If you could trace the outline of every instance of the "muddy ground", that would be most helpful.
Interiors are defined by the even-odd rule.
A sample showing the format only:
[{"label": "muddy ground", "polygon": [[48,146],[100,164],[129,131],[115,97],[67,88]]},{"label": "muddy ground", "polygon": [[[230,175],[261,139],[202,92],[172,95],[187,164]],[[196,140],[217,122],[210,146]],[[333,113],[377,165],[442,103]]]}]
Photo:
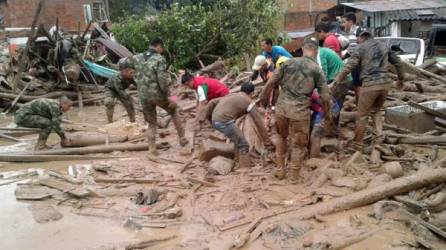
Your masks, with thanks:
[{"label": "muddy ground", "polygon": [[[251,218],[259,218],[270,211],[295,210],[263,220],[252,233],[249,241],[241,249],[329,249],[330,244],[334,249],[446,249],[446,243],[431,232],[403,218],[397,211],[389,210],[378,220],[373,205],[353,209],[333,214],[317,216],[306,220],[293,219],[293,213],[298,212],[300,208],[350,194],[368,186],[375,177],[381,174],[380,170],[366,160],[355,165],[356,171],[343,170],[343,164],[352,156],[342,152],[324,153],[323,157],[328,158],[335,164],[333,168],[344,171],[344,182],[335,186],[328,179],[314,185],[320,176],[320,168],[330,160],[310,160],[301,173],[301,182],[296,184],[274,179],[271,174],[274,165],[270,159],[264,165],[259,157],[255,160],[256,166],[248,170],[235,169],[226,176],[209,176],[206,171],[207,163],[196,161],[182,173],[183,166],[192,156],[181,156],[173,124],[167,128],[158,130],[166,136],[157,140],[169,142],[170,148],[162,151],[159,162],[153,162],[146,157],[146,151],[136,152],[114,152],[107,155],[121,158],[108,160],[66,161],[35,163],[0,163],[0,172],[4,180],[0,180],[0,195],[1,249],[137,249],[131,244],[151,240],[147,247],[151,249],[230,249],[238,235],[242,235],[250,225],[246,224],[230,229],[226,227]],[[83,180],[82,186],[93,192],[83,198],[76,198],[64,191],[38,185],[38,180],[48,174],[48,169]],[[101,126],[106,123],[104,108],[100,106],[85,107],[81,113],[76,107],[67,114],[67,118],[73,121]],[[1,154],[32,148],[37,136],[29,135],[20,143],[1,141]],[[96,178],[133,178],[158,180],[151,184],[115,183],[94,183]],[[28,191],[51,195],[39,201],[26,201],[16,200],[15,193]],[[35,170],[38,174],[10,184],[7,178],[18,174],[31,173]],[[125,111],[117,104],[114,120],[125,123]],[[136,205],[138,191],[150,196],[144,205]],[[12,126],[12,117],[6,115],[0,119],[2,127]],[[221,138],[215,131],[204,129],[198,142],[211,134]],[[413,166],[403,162],[403,168],[406,173],[418,171]],[[48,144],[58,147],[58,136],[52,135]],[[185,115],[188,119],[186,126],[190,139],[192,122],[189,116]],[[145,128],[141,112],[138,116],[138,128]],[[415,152],[428,154],[430,148],[417,148]],[[208,181],[203,184],[192,181],[187,177]],[[345,133],[351,133],[351,128],[346,127]],[[440,149],[440,156],[446,153]]]}]

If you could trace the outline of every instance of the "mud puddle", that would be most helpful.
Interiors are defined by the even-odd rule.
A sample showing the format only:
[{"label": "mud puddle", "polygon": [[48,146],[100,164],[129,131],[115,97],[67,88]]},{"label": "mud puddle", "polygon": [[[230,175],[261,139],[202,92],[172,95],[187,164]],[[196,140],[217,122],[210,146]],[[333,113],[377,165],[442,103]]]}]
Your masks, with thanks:
[{"label": "mud puddle", "polygon": [[23,202],[19,202],[15,200],[14,192],[16,184],[9,185],[0,187],[0,199],[2,203],[0,207],[0,221],[2,225],[0,229],[0,235],[2,235],[2,249],[33,249],[37,250],[58,249],[83,249],[91,247],[126,241],[134,239],[132,233],[127,231],[116,223],[101,219],[78,216],[70,213],[68,208],[56,207],[63,215],[62,219],[44,224],[39,224],[32,218],[32,214],[29,208],[30,204]]}]

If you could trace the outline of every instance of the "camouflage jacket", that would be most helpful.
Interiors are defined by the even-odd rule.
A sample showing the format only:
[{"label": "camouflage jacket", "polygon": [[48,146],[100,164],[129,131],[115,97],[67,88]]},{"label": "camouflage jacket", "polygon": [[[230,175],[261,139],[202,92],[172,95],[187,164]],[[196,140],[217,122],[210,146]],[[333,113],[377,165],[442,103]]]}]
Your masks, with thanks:
[{"label": "camouflage jacket", "polygon": [[104,86],[106,88],[112,89],[116,91],[121,91],[127,89],[131,84],[131,82],[125,81],[123,80],[121,75],[119,73],[118,75],[111,77],[113,78],[108,79]]},{"label": "camouflage jacket", "polygon": [[314,59],[307,57],[303,57],[301,58],[294,58],[287,61],[283,64],[279,71],[276,71],[268,81],[260,96],[261,100],[267,100],[271,90],[278,86],[281,88],[280,94],[276,106],[276,113],[291,118],[299,117],[300,114],[310,112],[310,97],[315,88],[317,89],[324,104],[324,108],[328,108],[329,98],[329,91],[324,74]]},{"label": "camouflage jacket", "polygon": [[364,87],[378,85],[390,84],[391,82],[387,72],[387,63],[389,62],[395,66],[397,70],[398,78],[403,81],[404,77],[401,60],[388,46],[381,42],[372,38],[368,38],[364,43],[358,45],[349,59],[344,68],[336,77],[336,82],[341,83],[347,75],[353,71],[358,65],[360,68],[360,76]]},{"label": "camouflage jacket", "polygon": [[35,115],[43,117],[48,119],[51,121],[52,127],[57,134],[62,138],[66,137],[61,127],[62,117],[62,112],[60,108],[59,102],[51,99],[41,98],[32,101],[25,104],[17,111],[15,116],[17,121],[25,117]]},{"label": "camouflage jacket", "polygon": [[170,75],[167,71],[167,65],[166,61],[164,57],[153,50],[149,50],[148,52],[139,54],[132,57],[129,61],[130,67],[134,68],[136,72],[134,79],[138,89],[139,96],[142,102],[152,99],[161,100],[166,100],[169,95],[169,87],[171,83]]}]

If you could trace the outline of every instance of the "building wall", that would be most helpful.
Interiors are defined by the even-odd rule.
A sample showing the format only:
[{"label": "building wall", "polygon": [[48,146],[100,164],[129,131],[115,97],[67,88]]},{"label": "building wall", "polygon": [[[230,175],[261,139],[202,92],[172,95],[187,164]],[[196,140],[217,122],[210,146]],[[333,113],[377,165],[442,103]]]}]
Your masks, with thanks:
[{"label": "building wall", "polygon": [[278,3],[281,9],[285,16],[284,28],[289,31],[297,30],[301,30],[305,29],[314,28],[316,20],[320,14],[333,7],[337,5],[337,0],[278,0]]},{"label": "building wall", "polygon": [[[87,25],[84,18],[83,4],[92,4],[96,0],[46,0],[38,21],[39,24],[42,23],[48,28],[55,25],[57,17],[59,20],[59,26],[66,31],[77,31],[79,22],[81,30],[85,29]],[[40,0],[7,0],[5,4],[0,8],[1,13],[4,17],[4,27],[30,27],[34,18],[34,14]]]}]

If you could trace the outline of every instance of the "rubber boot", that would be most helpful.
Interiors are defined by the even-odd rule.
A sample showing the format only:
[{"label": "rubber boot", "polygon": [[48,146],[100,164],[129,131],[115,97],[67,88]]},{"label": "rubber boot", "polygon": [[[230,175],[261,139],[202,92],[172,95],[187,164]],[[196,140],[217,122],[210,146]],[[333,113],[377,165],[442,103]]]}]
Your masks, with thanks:
[{"label": "rubber boot", "polygon": [[311,137],[310,154],[310,158],[316,158],[320,157],[321,147],[321,137],[319,136],[313,136]]},{"label": "rubber boot", "polygon": [[154,125],[149,125],[149,131],[148,142],[149,146],[148,150],[149,158],[158,156],[158,152],[156,146],[156,136],[157,126],[156,124]]},{"label": "rubber boot", "polygon": [[366,129],[366,121],[361,121],[361,120],[356,122],[355,134],[353,146],[356,151],[361,151],[363,147],[363,140],[365,135]]},{"label": "rubber boot", "polygon": [[251,166],[251,159],[249,153],[240,153],[239,156],[239,167],[242,168],[250,168]]},{"label": "rubber boot", "polygon": [[286,146],[287,148],[286,142],[286,138],[282,138],[280,136],[277,144],[276,147],[276,170],[274,171],[274,175],[277,179],[281,180],[285,178],[286,173],[285,172],[285,160],[287,155],[287,151]]},{"label": "rubber boot", "polygon": [[372,117],[373,119],[374,130],[375,136],[374,140],[375,144],[379,144],[382,143],[383,137],[383,120],[381,115],[378,111],[377,113],[373,113]]},{"label": "rubber boot", "polygon": [[289,178],[290,182],[293,182],[294,183],[298,181],[300,176],[299,173],[300,175],[300,167],[289,167],[288,174],[289,172]]},{"label": "rubber boot", "polygon": [[127,106],[126,104],[125,108],[127,112],[129,117],[129,121],[132,123],[134,123],[136,121],[135,116],[135,111],[133,106]]},{"label": "rubber boot", "polygon": [[189,142],[185,136],[185,131],[181,123],[181,121],[178,115],[179,114],[176,114],[172,116],[172,122],[173,122],[178,134],[179,138],[179,143],[182,147],[186,146]]},{"label": "rubber boot", "polygon": [[274,177],[275,177],[280,180],[283,180],[285,177],[285,155],[281,156],[276,156],[276,165],[277,165],[275,170],[274,171]]},{"label": "rubber boot", "polygon": [[39,135],[39,137],[34,148],[35,151],[42,150],[50,149],[51,148],[46,145],[46,142],[48,140],[41,135]]},{"label": "rubber boot", "polygon": [[106,109],[106,112],[108,123],[112,123],[113,121],[113,113],[114,113],[113,109]]}]

